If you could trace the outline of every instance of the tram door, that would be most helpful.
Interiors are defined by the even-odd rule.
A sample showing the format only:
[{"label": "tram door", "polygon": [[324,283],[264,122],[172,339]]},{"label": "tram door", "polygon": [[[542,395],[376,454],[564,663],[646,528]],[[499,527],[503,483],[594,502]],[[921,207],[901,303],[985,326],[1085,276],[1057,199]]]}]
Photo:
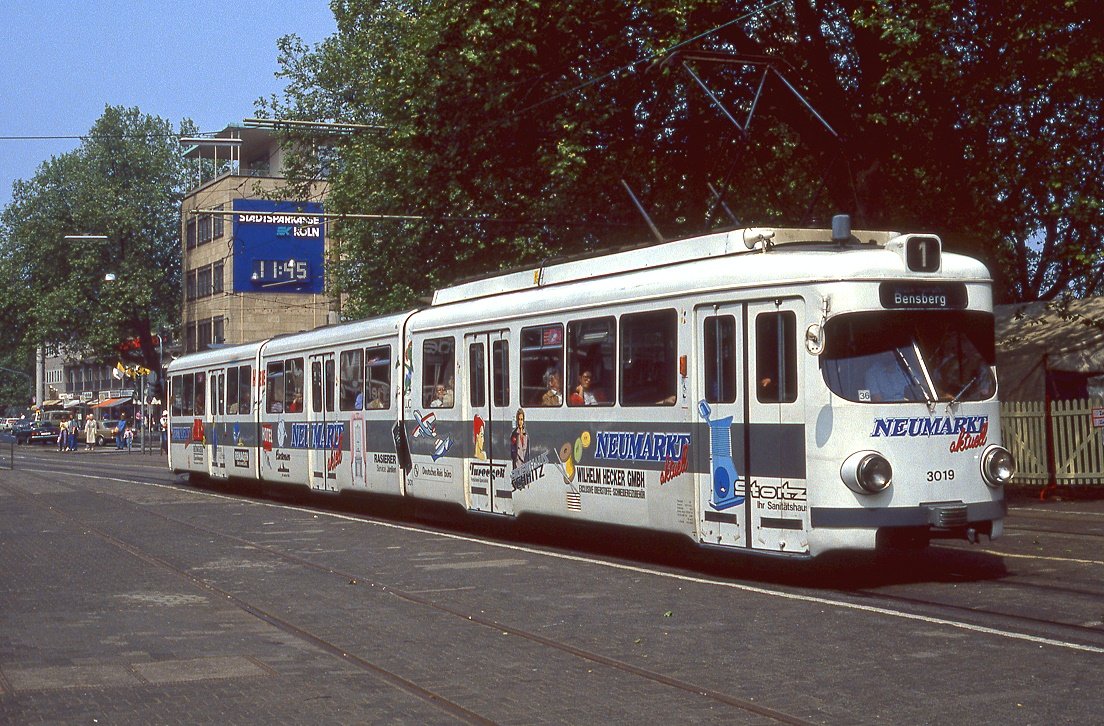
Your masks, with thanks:
[{"label": "tram door", "polygon": [[471,510],[513,515],[512,490],[510,483],[511,456],[510,439],[513,428],[509,405],[509,343],[506,330],[465,335],[464,388],[462,395],[465,426],[470,421],[469,443],[465,448],[464,476],[466,499]]},{"label": "tram door", "polygon": [[805,467],[806,462],[803,389],[804,382],[799,374],[799,365],[806,355],[803,345],[798,350],[798,332],[804,330],[803,302],[799,299],[778,299],[747,304],[747,336],[748,364],[750,368],[748,398],[748,484],[746,505],[750,524],[750,548],[781,552],[807,552],[809,520]]},{"label": "tram door", "polygon": [[311,487],[317,490],[334,491],[338,490],[337,467],[341,462],[345,440],[344,426],[338,422],[335,413],[336,370],[334,355],[330,353],[309,356],[310,380],[310,400],[306,407],[307,419],[304,442],[308,453],[308,473]]},{"label": "tram door", "polygon": [[702,443],[694,448],[697,459],[695,469],[700,472],[697,487],[699,536],[703,543],[747,548],[747,533],[745,443],[745,406],[747,399],[746,380],[745,311],[742,305],[712,305],[697,309],[695,325],[696,359],[698,367],[695,377],[700,387],[695,396]]},{"label": "tram door", "polygon": [[208,456],[208,473],[210,477],[223,479],[228,478],[228,471],[226,467],[225,443],[225,371],[221,369],[209,370],[207,378],[208,402],[206,413],[206,420]]}]

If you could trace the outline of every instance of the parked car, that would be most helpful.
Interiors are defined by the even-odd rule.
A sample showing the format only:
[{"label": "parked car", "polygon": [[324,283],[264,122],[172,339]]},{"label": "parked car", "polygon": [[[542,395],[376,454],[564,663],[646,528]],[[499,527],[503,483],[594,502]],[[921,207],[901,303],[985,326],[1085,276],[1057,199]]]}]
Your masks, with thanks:
[{"label": "parked car", "polygon": [[35,421],[33,422],[21,422],[15,425],[12,432],[18,444],[41,443],[56,443],[59,427],[55,421]]},{"label": "parked car", "polygon": [[10,434],[14,436],[18,444],[24,444],[28,442],[30,433],[33,426],[33,421],[21,420],[13,424]]},{"label": "parked car", "polygon": [[106,443],[113,443],[116,435],[116,428],[118,424],[118,420],[97,420],[96,446],[102,446]]}]

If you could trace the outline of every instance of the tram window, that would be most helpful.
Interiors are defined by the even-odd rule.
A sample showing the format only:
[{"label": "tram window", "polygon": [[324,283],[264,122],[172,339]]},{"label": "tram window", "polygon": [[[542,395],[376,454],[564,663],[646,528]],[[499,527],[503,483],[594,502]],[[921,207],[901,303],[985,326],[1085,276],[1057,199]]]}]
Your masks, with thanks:
[{"label": "tram window", "polygon": [[322,411],[323,397],[324,394],[322,366],[322,361],[318,360],[311,361],[312,403],[311,404],[313,412],[317,413]]},{"label": "tram window", "polygon": [[677,314],[674,309],[623,315],[620,320],[621,353],[620,358],[621,405],[629,406],[652,405],[675,405],[676,398],[678,366],[677,361]]},{"label": "tram window", "polygon": [[284,393],[284,364],[282,360],[268,363],[266,377],[266,409],[268,413],[283,413],[285,404]]},{"label": "tram window", "polygon": [[304,366],[302,357],[285,360],[284,367],[284,380],[285,388],[284,399],[286,412],[300,412],[304,410],[303,404],[304,388]]},{"label": "tram window", "polygon": [[177,389],[177,394],[180,400],[180,405],[181,415],[186,416],[190,416],[194,415],[194,403],[193,399],[194,383],[194,378],[193,374],[185,374],[180,377],[180,384]]},{"label": "tram window", "polygon": [[422,373],[422,406],[434,408],[453,408],[455,401],[455,364],[454,359],[455,345],[452,337],[425,340],[423,344]]},{"label": "tram window", "polygon": [[568,374],[570,381],[568,392],[568,405],[612,405],[611,392],[614,387],[614,359],[616,352],[615,322],[613,317],[569,321],[567,330],[568,344]]},{"label": "tram window", "polygon": [[365,352],[368,383],[368,401],[364,408],[371,409],[390,409],[390,377],[391,373],[390,346],[379,346],[372,348],[368,348]]},{"label": "tram window", "polygon": [[200,372],[195,374],[194,395],[194,415],[201,416],[205,414],[206,391],[206,373]]},{"label": "tram window", "polygon": [[249,414],[251,411],[251,400],[252,366],[241,366],[238,370],[238,412],[241,414]]},{"label": "tram window", "polygon": [[226,369],[225,379],[226,393],[227,413],[231,415],[235,415],[239,413],[238,392],[239,379],[237,366]]},{"label": "tram window", "polygon": [[183,378],[185,376],[178,375],[171,377],[172,416],[177,417],[184,415]]},{"label": "tram window", "polygon": [[469,397],[470,405],[475,408],[481,408],[486,406],[486,374],[484,362],[484,345],[479,343],[469,345]]},{"label": "tram window", "polygon": [[797,401],[796,333],[796,315],[789,311],[759,314],[756,319],[756,382],[757,401],[765,403],[787,403]]},{"label": "tram window", "polygon": [[362,409],[364,405],[364,379],[363,350],[358,349],[341,352],[340,356],[339,379],[340,385],[339,406],[342,411]]},{"label": "tram window", "polygon": [[708,316],[703,322],[704,341],[705,389],[706,400],[711,403],[734,403],[737,397],[736,374],[736,337],[734,316]]},{"label": "tram window", "polygon": [[215,373],[212,377],[211,393],[212,401],[212,414],[220,416],[225,415],[225,390],[224,386],[225,376],[224,370],[222,373]]},{"label": "tram window", "polygon": [[520,344],[520,400],[523,406],[541,407],[562,406],[564,396],[563,377],[563,327],[559,323],[525,328],[521,329]]},{"label": "tram window", "polygon": [[493,390],[493,402],[496,407],[504,407],[510,405],[509,390],[509,346],[508,341],[501,340],[492,342],[492,354],[493,364],[492,368],[493,376],[492,386]]},{"label": "tram window", "polygon": [[335,362],[333,357],[326,359],[324,366],[325,382],[325,407],[327,412],[333,412],[335,409],[335,395],[336,379]]}]

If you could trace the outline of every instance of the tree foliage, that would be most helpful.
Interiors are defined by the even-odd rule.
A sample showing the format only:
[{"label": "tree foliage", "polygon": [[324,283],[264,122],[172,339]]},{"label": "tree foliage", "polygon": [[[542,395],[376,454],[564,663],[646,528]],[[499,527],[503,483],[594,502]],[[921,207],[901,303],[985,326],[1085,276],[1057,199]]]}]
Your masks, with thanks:
[{"label": "tree foliage", "polygon": [[[3,254],[0,270],[7,294],[0,305],[0,320],[8,324],[23,352],[42,344],[72,353],[91,354],[108,363],[118,359],[120,343],[137,338],[140,345],[140,360],[153,371],[159,369],[159,356],[152,337],[159,327],[173,325],[180,312],[180,203],[184,181],[184,168],[177,141],[178,134],[193,131],[187,124],[176,132],[168,121],[141,113],[138,109],[108,106],[76,150],[43,162],[32,179],[14,184],[12,201],[0,216],[0,244]],[[103,235],[106,239],[65,240],[70,235]],[[110,272],[115,280],[104,280]]]},{"label": "tree foliage", "polygon": [[[1100,162],[1103,157],[1099,76],[1104,34],[1089,2],[941,0],[927,4],[879,0],[804,0],[736,5],[718,0],[560,2],[553,12],[538,0],[498,3],[481,0],[333,0],[338,32],[314,48],[285,37],[279,54],[287,92],[260,105],[275,117],[379,125],[385,128],[325,140],[339,148],[328,211],[423,217],[405,221],[344,221],[335,230],[336,250],[329,269],[335,290],[349,295],[353,314],[399,308],[444,282],[498,268],[651,237],[623,186],[627,183],[667,238],[689,234],[726,222],[709,187],[719,189],[740,224],[823,224],[834,212],[851,212],[858,227],[940,231],[951,248],[984,257],[995,273],[999,297],[1029,299],[1096,292],[1101,272]],[[773,66],[745,137],[693,80],[684,61],[738,120],[748,119],[764,67],[705,62],[700,53],[755,55]],[[832,129],[826,129],[784,84],[783,77],[808,99]],[[309,179],[315,155],[298,154],[298,179]],[[313,150],[310,136],[291,138],[295,149]]]}]

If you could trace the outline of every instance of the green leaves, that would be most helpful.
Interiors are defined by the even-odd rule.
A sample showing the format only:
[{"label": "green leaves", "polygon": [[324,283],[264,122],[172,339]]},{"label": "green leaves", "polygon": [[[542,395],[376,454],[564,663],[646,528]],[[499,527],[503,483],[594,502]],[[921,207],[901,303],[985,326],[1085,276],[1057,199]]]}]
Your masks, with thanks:
[{"label": "green leaves", "polygon": [[[342,224],[333,231],[341,252],[331,263],[331,277],[356,311],[381,312],[464,276],[598,247],[646,240],[651,236],[619,182],[625,179],[667,237],[699,233],[720,222],[710,185],[720,189],[742,224],[825,224],[834,212],[851,212],[860,227],[940,231],[949,248],[983,256],[993,266],[999,297],[1028,299],[1072,289],[1083,295],[1095,290],[1100,274],[1101,96],[1095,86],[1104,35],[1087,3],[1026,2],[985,4],[962,0],[927,3],[799,0],[739,19],[750,9],[715,0],[559,3],[553,12],[539,2],[339,0],[333,4],[339,31],[314,49],[288,38],[279,48],[288,92],[264,105],[274,116],[380,124],[389,131],[335,139],[342,162],[332,179],[331,212],[424,215],[425,221]],[[769,56],[839,134],[833,137],[773,76],[768,79],[746,141],[687,74],[678,57],[662,64],[664,51],[694,37],[688,50]],[[695,63],[694,68],[738,119],[748,117],[761,71]],[[1005,241],[1045,239],[1051,243],[1010,255],[1000,252]],[[303,156],[300,178],[313,177],[309,155]]]},{"label": "green leaves", "polygon": [[[150,339],[151,327],[176,323],[180,296],[180,200],[185,185],[184,168],[177,141],[179,132],[163,119],[142,114],[137,108],[107,107],[78,149],[43,163],[33,179],[16,185],[12,201],[0,217],[0,241],[3,275],[17,294],[0,299],[0,309],[17,322],[16,344],[27,351],[41,343],[115,360],[117,344],[135,337],[144,340],[146,366],[157,368],[157,358]],[[106,239],[64,239],[68,235],[103,235]],[[105,274],[114,273],[114,282],[104,282]]]}]

